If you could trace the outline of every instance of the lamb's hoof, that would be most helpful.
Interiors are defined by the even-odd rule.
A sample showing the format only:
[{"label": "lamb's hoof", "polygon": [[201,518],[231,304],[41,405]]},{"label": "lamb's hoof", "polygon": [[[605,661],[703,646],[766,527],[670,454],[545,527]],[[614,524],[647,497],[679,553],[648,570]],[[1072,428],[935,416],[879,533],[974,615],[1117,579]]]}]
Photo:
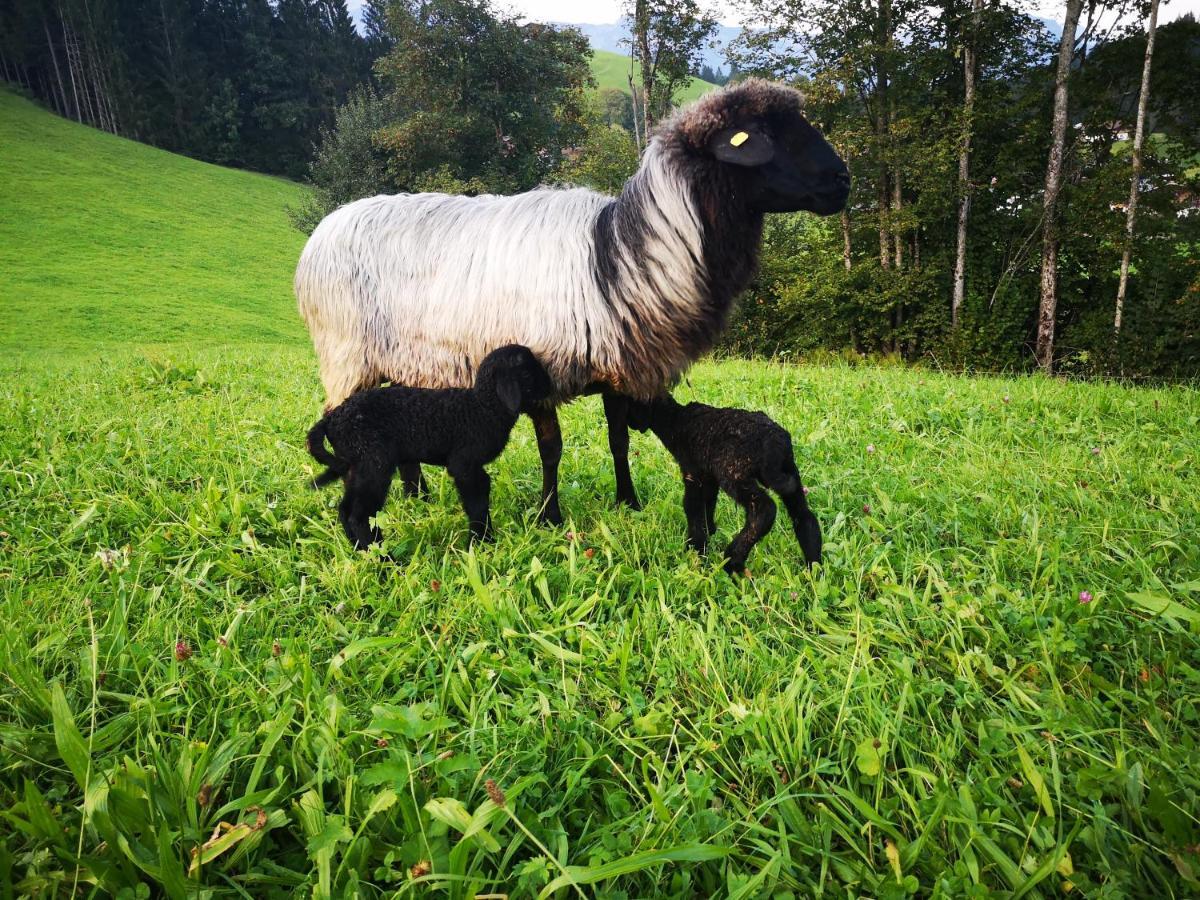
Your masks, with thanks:
[{"label": "lamb's hoof", "polygon": [[538,523],[541,525],[556,527],[563,525],[564,519],[558,507],[543,509],[538,516]]},{"label": "lamb's hoof", "polygon": [[624,506],[628,507],[631,511],[637,512],[642,510],[642,505],[635,495],[629,495],[627,496],[618,496],[617,501],[618,505]]},{"label": "lamb's hoof", "polygon": [[736,579],[739,576],[748,575],[744,563],[738,564],[731,560],[726,562],[723,567],[725,572]]}]

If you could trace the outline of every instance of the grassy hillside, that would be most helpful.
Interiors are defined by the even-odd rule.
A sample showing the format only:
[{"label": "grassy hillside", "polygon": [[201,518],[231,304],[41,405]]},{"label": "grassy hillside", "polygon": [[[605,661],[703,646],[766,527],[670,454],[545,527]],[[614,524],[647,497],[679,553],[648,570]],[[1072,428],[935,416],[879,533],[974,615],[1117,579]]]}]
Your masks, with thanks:
[{"label": "grassy hillside", "polygon": [[35,354],[136,344],[301,341],[304,331],[294,310],[289,281],[304,238],[288,224],[285,207],[301,200],[302,187],[282,180],[205,164],[87,128],[57,117],[0,88],[0,272],[0,307],[0,350]]},{"label": "grassy hillside", "polygon": [[[298,243],[280,212],[295,186],[194,163],[65,124],[5,96],[0,137],[4,353],[0,353],[0,882],[18,896],[313,897],[443,896],[766,897],[1192,897],[1200,890],[1200,564],[1199,395],[1190,388],[1143,389],[1042,379],[965,378],[912,370],[711,362],[697,366],[679,396],[763,409],[789,428],[826,542],[825,564],[809,574],[783,521],[750,557],[751,579],[729,580],[712,557],[685,552],[678,469],[653,437],[635,434],[633,466],[644,511],[617,510],[599,401],[587,398],[564,409],[563,529],[532,523],[540,473],[530,427],[523,421],[492,471],[497,543],[471,548],[451,483],[434,471],[430,501],[392,497],[383,513],[384,552],[353,553],[337,525],[338,490],[311,491],[303,436],[322,404],[313,361],[287,292]],[[736,508],[721,499],[717,548],[740,526]]]},{"label": "grassy hillside", "polygon": [[[614,88],[629,93],[628,76],[630,69],[630,61],[628,57],[607,51],[593,50],[592,69],[597,81],[598,88]],[[691,78],[688,84],[677,93],[676,98],[678,102],[687,102],[698,98],[709,91],[714,90],[716,86],[696,78]],[[641,85],[640,74],[635,77],[635,84]]]}]

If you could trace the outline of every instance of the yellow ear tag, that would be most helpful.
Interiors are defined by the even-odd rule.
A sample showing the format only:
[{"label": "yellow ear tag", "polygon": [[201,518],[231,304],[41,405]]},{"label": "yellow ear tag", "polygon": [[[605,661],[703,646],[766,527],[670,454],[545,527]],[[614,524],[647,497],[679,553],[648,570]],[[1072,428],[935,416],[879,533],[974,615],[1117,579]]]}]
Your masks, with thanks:
[{"label": "yellow ear tag", "polygon": [[730,140],[730,146],[739,147],[749,139],[749,134],[744,131],[738,131]]}]

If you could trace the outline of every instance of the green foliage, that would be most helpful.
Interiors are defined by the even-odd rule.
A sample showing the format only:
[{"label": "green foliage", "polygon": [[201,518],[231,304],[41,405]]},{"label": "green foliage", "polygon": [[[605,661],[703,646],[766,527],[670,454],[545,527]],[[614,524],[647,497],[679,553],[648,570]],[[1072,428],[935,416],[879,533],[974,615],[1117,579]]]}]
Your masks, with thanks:
[{"label": "green foliage", "polygon": [[615,88],[601,87],[598,92],[599,116],[605,124],[620,126],[632,134],[633,128],[634,116],[632,99],[629,93]]},{"label": "green foliage", "polygon": [[344,204],[360,198],[388,192],[393,188],[387,172],[388,159],[378,140],[379,131],[394,120],[396,113],[392,102],[379,96],[370,88],[360,88],[336,112],[332,128],[323,128],[310,169],[310,180],[313,188],[304,205],[296,210],[293,216],[296,226],[307,233],[312,231],[326,213]]},{"label": "green foliage", "polygon": [[396,47],[375,66],[398,116],[376,134],[379,146],[386,152],[389,178],[400,190],[410,190],[430,174],[444,169],[451,178],[463,183],[476,179],[493,192],[515,192],[536,186],[560,163],[563,148],[575,145],[582,134],[583,90],[590,83],[587,42],[578,32],[525,23],[494,12],[484,0],[434,0],[423,4],[393,3],[389,20]]},{"label": "green foliage", "polygon": [[[904,3],[857,5],[839,0],[787,0],[762,13],[764,27],[743,34],[738,57],[753,72],[804,80],[809,114],[849,161],[854,181],[849,217],[852,267],[842,265],[842,233],[836,222],[824,223],[801,241],[779,242],[780,229],[769,227],[762,276],[745,298],[729,345],[743,352],[770,354],[825,349],[935,357],[940,363],[984,369],[1028,368],[1038,303],[1044,173],[1048,151],[1050,102],[1047,42],[1042,27],[1012,6],[986,4],[977,29],[971,29],[967,2],[938,6]],[[1073,136],[1068,155],[1059,256],[1058,346],[1062,364],[1076,373],[1121,372],[1176,376],[1200,373],[1200,230],[1196,119],[1180,72],[1193,70],[1200,25],[1183,18],[1160,28],[1150,98],[1152,117],[1162,132],[1150,140],[1143,179],[1126,321],[1120,345],[1113,346],[1112,322],[1130,176],[1128,144],[1141,77],[1144,36],[1135,33],[1102,43],[1082,58],[1072,77]],[[951,332],[950,313],[959,196],[957,166],[963,125],[962,46],[969,39],[979,48],[980,74],[972,122],[971,209],[966,258],[966,294],[958,333]],[[880,265],[880,236],[888,240],[888,267]]]},{"label": "green foliage", "polygon": [[638,150],[631,134],[619,125],[607,123],[607,109],[594,102],[585,138],[580,147],[566,158],[559,172],[560,179],[569,183],[584,185],[609,194],[619,194],[628,178],[636,172],[639,162]]},{"label": "green foliage", "polygon": [[6,355],[31,356],[138,343],[139,347],[165,343],[220,344],[235,336],[270,343],[305,339],[289,285],[304,238],[290,226],[284,208],[304,203],[305,190],[290,182],[194,161],[66,121],[0,88],[0,272],[0,306],[0,347]]},{"label": "green foliage", "polygon": [[630,48],[632,59],[641,76],[642,96],[637,96],[635,104],[642,124],[647,129],[669,112],[679,88],[689,82],[693,73],[699,71],[704,48],[718,24],[711,11],[694,0],[624,0],[624,15],[631,31]]},{"label": "green foliage", "polygon": [[[316,190],[309,204],[295,216],[299,228],[310,231],[324,215],[348,201],[378,193],[433,191],[468,194],[520,192],[544,182],[561,163],[565,151],[581,142],[585,133],[586,88],[592,84],[586,42],[578,32],[518,20],[494,11],[485,0],[437,0],[431,3],[392,2],[387,20],[388,52],[375,63],[381,91],[361,90],[338,111],[333,128],[324,131],[309,174]],[[373,28],[383,28],[382,20],[373,13]]]}]

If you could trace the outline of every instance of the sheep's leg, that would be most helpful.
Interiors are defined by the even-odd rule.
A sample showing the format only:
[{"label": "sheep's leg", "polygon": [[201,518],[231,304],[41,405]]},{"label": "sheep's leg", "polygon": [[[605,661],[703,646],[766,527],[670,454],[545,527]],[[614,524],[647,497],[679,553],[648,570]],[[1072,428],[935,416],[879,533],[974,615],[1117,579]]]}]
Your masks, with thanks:
[{"label": "sheep's leg", "polygon": [[560,525],[563,520],[559,506],[558,493],[558,468],[562,453],[562,437],[556,410],[540,408],[529,414],[534,425],[543,474],[542,498],[539,519],[543,524]]},{"label": "sheep's leg", "polygon": [[641,505],[637,497],[630,471],[628,457],[629,442],[628,415],[629,401],[627,397],[606,391],[603,395],[604,410],[607,422],[609,445],[614,464],[616,484],[616,499],[619,504],[625,504],[635,511],[641,509]]},{"label": "sheep's leg", "polygon": [[717,530],[715,519],[715,513],[719,492],[719,484],[714,480],[708,480],[702,483],[705,509],[705,525],[709,536],[715,534]]},{"label": "sheep's leg", "polygon": [[356,469],[347,474],[346,481],[346,492],[339,510],[339,516],[346,534],[356,549],[363,550],[382,539],[382,534],[378,527],[370,525],[370,518],[378,514],[384,504],[390,483],[390,473],[370,471],[365,472],[361,469]]},{"label": "sheep's leg", "polygon": [[486,541],[491,539],[491,526],[489,506],[490,488],[490,478],[482,466],[452,466],[449,470],[459,494],[463,507],[468,519],[472,539]]},{"label": "sheep's leg", "polygon": [[742,483],[735,486],[730,492],[736,502],[744,508],[746,515],[745,524],[726,549],[727,562],[724,569],[731,575],[744,571],[747,558],[754,547],[770,530],[774,523],[777,510],[774,502],[766,492],[755,483]]},{"label": "sheep's leg", "polygon": [[423,474],[419,463],[401,464],[399,470],[402,482],[404,497],[414,497],[427,498],[429,494],[428,486]]},{"label": "sheep's leg", "polygon": [[795,535],[809,567],[821,561],[822,553],[822,538],[819,522],[808,506],[799,474],[793,461],[778,481],[770,486],[777,491],[790,517]]},{"label": "sheep's leg", "polygon": [[707,523],[705,515],[705,497],[703,485],[690,476],[684,475],[683,507],[687,521],[687,546],[695,550],[702,555],[707,552],[708,534]]}]

